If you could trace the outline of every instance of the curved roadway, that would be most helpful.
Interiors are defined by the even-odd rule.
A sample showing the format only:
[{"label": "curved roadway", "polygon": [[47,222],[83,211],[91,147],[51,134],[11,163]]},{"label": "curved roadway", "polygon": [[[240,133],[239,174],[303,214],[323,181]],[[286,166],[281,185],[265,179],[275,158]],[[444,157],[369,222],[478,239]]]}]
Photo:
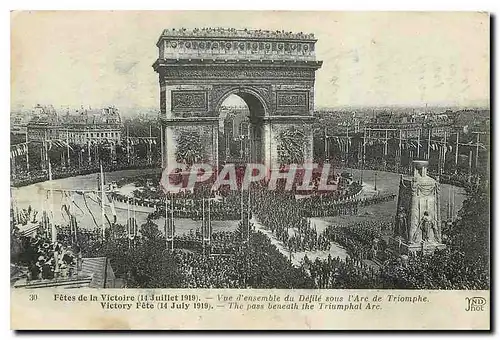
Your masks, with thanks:
[{"label": "curved roadway", "polygon": [[[63,194],[56,189],[68,189],[97,190],[97,174],[92,174],[60,179],[52,181],[52,185],[55,190],[53,202],[54,219],[57,224],[62,224],[66,223],[61,210],[61,204],[63,200]],[[50,205],[47,200],[42,199],[50,187],[50,182],[47,181],[19,188],[12,188],[12,195],[18,207],[27,208],[30,204],[36,210],[49,209]],[[335,223],[350,223],[360,220],[390,220],[394,215],[396,208],[397,200],[383,203],[363,208],[358,216],[341,216],[326,219]],[[363,175],[364,188],[366,192],[374,192],[375,178],[376,173],[377,190],[381,193],[398,193],[400,174],[369,170],[364,170]],[[73,212],[76,216],[80,227],[87,228],[101,227],[101,206],[90,198],[86,199],[87,207],[81,195],[74,195],[75,202],[79,208],[73,208]],[[455,205],[455,213],[459,210],[465,197],[463,189],[442,183],[441,192],[441,215],[443,219],[447,216],[449,197],[454,195]],[[134,170],[122,170],[105,174],[107,182],[143,174],[148,174],[158,172],[154,169],[138,169]],[[177,219],[176,224],[176,232],[183,233],[196,229],[200,223],[189,219]],[[232,221],[214,221],[213,230],[232,230],[236,223]],[[126,224],[127,212],[117,209],[117,223]],[[148,213],[135,212],[139,224],[145,223]],[[347,169],[353,174],[355,181],[360,178],[361,170]],[[164,219],[159,219],[155,221],[163,231]],[[88,210],[92,211],[93,219]]]}]

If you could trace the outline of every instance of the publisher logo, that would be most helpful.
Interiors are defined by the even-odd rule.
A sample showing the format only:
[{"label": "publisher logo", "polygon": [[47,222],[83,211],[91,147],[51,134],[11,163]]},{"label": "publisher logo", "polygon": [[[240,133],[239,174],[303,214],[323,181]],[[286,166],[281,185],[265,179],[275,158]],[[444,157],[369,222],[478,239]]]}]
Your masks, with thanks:
[{"label": "publisher logo", "polygon": [[465,298],[467,306],[466,307],[465,311],[477,312],[478,311],[485,311],[486,299],[482,297],[470,297]]}]

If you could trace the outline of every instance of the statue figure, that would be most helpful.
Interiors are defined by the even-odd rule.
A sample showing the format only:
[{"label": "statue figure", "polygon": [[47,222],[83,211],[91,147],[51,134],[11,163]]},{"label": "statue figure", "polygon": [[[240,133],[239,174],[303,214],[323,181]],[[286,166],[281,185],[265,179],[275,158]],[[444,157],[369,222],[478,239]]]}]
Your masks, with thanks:
[{"label": "statue figure", "polygon": [[395,232],[394,230],[395,236],[399,236],[406,240],[407,240],[408,236],[408,226],[407,215],[403,207],[400,207],[397,216],[396,221]]},{"label": "statue figure", "polygon": [[[422,241],[427,242],[431,241],[430,240],[430,229],[434,230],[435,229],[427,211],[425,211],[420,221],[419,227],[421,231],[422,235]],[[416,237],[417,229],[413,237],[414,241],[415,241]]]},{"label": "statue figure", "polygon": [[441,230],[440,226],[436,223],[431,223],[431,227],[433,232],[433,238],[435,242],[441,242],[441,235],[440,230]]}]

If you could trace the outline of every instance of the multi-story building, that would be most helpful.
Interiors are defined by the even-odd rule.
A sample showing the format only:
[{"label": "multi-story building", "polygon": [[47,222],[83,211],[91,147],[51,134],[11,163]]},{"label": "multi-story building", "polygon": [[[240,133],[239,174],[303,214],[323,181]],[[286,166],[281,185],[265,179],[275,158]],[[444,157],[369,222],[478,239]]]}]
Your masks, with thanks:
[{"label": "multi-story building", "polygon": [[34,107],[32,114],[32,117],[28,123],[27,126],[28,141],[33,142],[42,142],[46,140],[51,140],[59,138],[59,131],[61,127],[57,114],[55,110],[52,106],[42,106],[39,104]]},{"label": "multi-story building", "polygon": [[27,131],[27,126],[28,122],[30,119],[30,114],[26,112],[19,111],[17,112],[11,112],[10,119],[10,130],[11,134],[16,135],[25,135]]},{"label": "multi-story building", "polygon": [[76,145],[84,145],[89,142],[112,142],[117,143],[121,138],[122,129],[123,125],[117,108],[113,107],[108,107],[101,109],[87,109],[81,108],[72,113],[68,109],[65,114],[58,116],[53,107],[45,107],[37,105],[34,110],[32,118],[27,125],[28,137],[28,141],[40,142],[60,139]]},{"label": "multi-story building", "polygon": [[120,141],[123,126],[118,111],[115,107],[109,107],[98,110],[84,109],[76,110],[76,114],[67,113],[61,117],[62,126],[59,138],[66,140],[70,143],[80,145],[87,143],[88,141],[97,143],[106,141],[116,143]]}]

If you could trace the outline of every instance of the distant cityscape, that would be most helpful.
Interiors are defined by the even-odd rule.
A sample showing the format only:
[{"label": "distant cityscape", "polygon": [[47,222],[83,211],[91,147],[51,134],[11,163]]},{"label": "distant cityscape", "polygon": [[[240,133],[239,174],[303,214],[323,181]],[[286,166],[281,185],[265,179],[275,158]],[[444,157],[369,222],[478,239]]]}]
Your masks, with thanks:
[{"label": "distant cityscape", "polygon": [[[348,125],[351,129],[376,128],[407,128],[414,127],[424,124],[429,124],[439,127],[447,127],[452,130],[467,128],[476,131],[489,131],[490,121],[490,109],[480,107],[472,108],[450,107],[361,107],[317,108],[314,115],[320,120],[330,120],[336,132],[344,131]],[[154,108],[136,108],[120,109],[114,106],[98,108],[87,107],[71,108],[62,106],[57,109],[52,105],[42,105],[38,104],[31,108],[20,108],[12,110],[10,117],[11,124],[10,129],[12,136],[25,135],[29,127],[35,130],[37,126],[46,121],[63,130],[71,129],[71,125],[88,124],[99,130],[97,133],[115,133],[114,138],[120,138],[118,127],[127,121],[152,122],[157,121],[159,110]],[[232,116],[241,116],[241,114],[249,114],[247,106],[229,105],[221,107],[221,117]],[[239,131],[237,125],[233,125],[235,132]],[[35,133],[32,138],[37,138]],[[236,117],[237,121],[242,119]],[[80,133],[82,139],[84,134]],[[112,138],[110,134],[107,138]]]}]

